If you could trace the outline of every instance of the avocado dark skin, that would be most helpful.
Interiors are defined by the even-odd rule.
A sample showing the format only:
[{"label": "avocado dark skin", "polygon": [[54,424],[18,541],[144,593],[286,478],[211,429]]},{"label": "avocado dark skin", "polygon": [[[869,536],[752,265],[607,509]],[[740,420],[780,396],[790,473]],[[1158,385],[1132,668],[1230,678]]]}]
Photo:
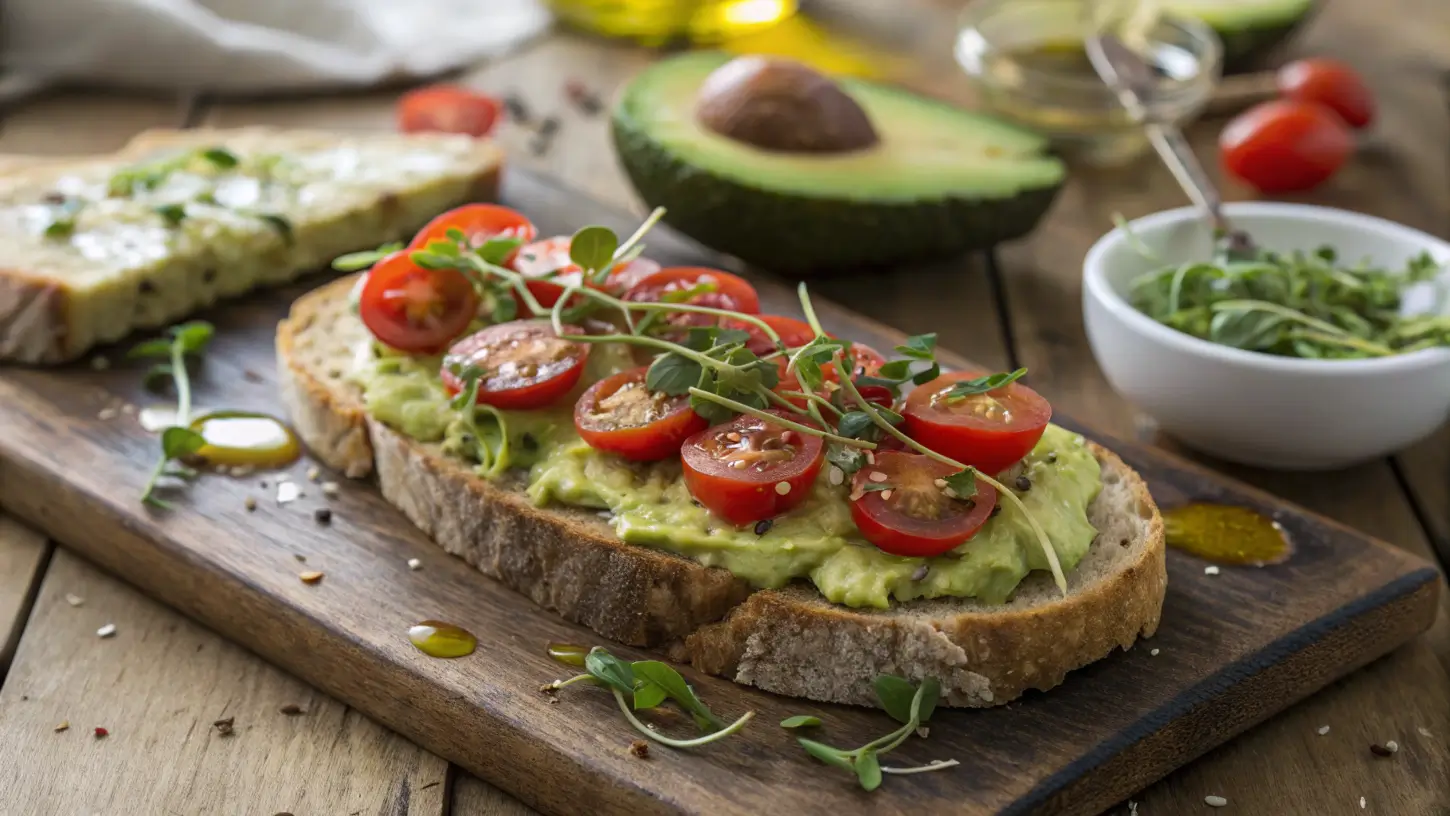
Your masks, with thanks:
[{"label": "avocado dark skin", "polygon": [[829,78],[798,62],[755,56],[735,58],[710,74],[700,88],[695,115],[703,126],[717,134],[764,150],[798,153],[837,153],[868,149],[878,144],[880,139],[862,107]]}]

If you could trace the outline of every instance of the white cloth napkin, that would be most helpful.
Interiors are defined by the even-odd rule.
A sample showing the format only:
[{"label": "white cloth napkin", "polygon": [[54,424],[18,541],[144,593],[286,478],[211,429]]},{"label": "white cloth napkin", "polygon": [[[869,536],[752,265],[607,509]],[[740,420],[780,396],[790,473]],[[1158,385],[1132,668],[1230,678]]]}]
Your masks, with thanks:
[{"label": "white cloth napkin", "polygon": [[5,69],[0,84],[0,100],[61,81],[152,90],[260,94],[270,92],[365,87],[385,81],[431,76],[503,52],[545,29],[551,17],[537,0],[4,0],[0,8],[0,64]]}]

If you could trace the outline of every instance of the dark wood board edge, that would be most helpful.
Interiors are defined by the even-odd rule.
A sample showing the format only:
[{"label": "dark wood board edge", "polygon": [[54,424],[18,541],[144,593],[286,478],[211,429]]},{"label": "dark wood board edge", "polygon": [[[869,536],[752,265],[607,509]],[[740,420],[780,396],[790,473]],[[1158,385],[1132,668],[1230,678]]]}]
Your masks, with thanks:
[{"label": "dark wood board edge", "polygon": [[1213,676],[1177,696],[1170,703],[1099,745],[1096,749],[1044,781],[1002,814],[1098,813],[1313,693],[1317,690],[1387,654],[1430,627],[1439,611],[1440,580],[1438,570],[1428,566],[1404,575],[1273,642],[1269,646],[1217,671]]}]

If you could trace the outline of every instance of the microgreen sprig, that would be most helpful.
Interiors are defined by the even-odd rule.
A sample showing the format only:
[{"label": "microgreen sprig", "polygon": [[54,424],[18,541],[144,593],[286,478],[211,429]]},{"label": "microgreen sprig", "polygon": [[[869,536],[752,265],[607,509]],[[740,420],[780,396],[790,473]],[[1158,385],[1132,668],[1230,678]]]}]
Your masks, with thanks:
[{"label": "microgreen sprig", "polygon": [[[507,468],[510,461],[510,441],[506,415],[493,406],[478,403],[477,398],[480,387],[487,374],[483,369],[472,365],[464,367],[455,364],[451,372],[460,379],[461,385],[459,392],[449,401],[449,407],[458,414],[474,447],[473,453],[479,462],[478,473],[487,478],[498,478]],[[481,411],[490,415],[494,421],[498,440],[492,444],[477,422],[477,415]]]},{"label": "microgreen sprig", "polygon": [[[906,774],[941,770],[959,764],[954,760],[936,761],[927,765],[909,768],[891,768],[880,765],[879,757],[897,748],[914,733],[925,726],[934,712],[940,697],[941,685],[935,678],[927,678],[915,686],[907,679],[892,675],[880,675],[873,680],[873,688],[883,709],[902,726],[888,734],[855,749],[846,750],[803,737],[797,737],[797,741],[806,752],[824,763],[855,774],[862,788],[870,792],[879,787],[885,774]],[[822,722],[816,717],[800,715],[781,721],[782,728],[793,729],[819,726]]]},{"label": "microgreen sprig", "polygon": [[[594,647],[584,657],[584,672],[568,679],[548,684],[542,688],[550,693],[580,682],[608,687],[627,721],[644,736],[661,744],[677,748],[693,748],[723,739],[741,730],[754,716],[754,712],[747,712],[732,723],[726,724],[704,704],[678,671],[663,662],[651,660],[629,662],[616,657],[602,647]],[[659,733],[642,722],[634,712],[660,707],[665,701],[672,701],[691,716],[702,735],[691,739],[672,738]],[[577,665],[576,652],[572,650],[560,650],[557,654],[551,648],[551,655],[565,665]]]},{"label": "microgreen sprig", "polygon": [[154,492],[161,477],[165,475],[189,476],[195,473],[187,468],[168,469],[168,465],[198,452],[206,443],[204,436],[190,428],[191,396],[189,376],[186,364],[188,355],[200,355],[214,335],[213,325],[202,321],[194,321],[171,327],[164,337],[140,343],[128,352],[128,358],[165,358],[167,362],[154,364],[145,377],[149,380],[164,376],[172,378],[177,396],[177,407],[173,424],[161,432],[162,456],[156,464],[142,492],[141,499],[145,504],[169,510],[171,505],[155,496]]}]

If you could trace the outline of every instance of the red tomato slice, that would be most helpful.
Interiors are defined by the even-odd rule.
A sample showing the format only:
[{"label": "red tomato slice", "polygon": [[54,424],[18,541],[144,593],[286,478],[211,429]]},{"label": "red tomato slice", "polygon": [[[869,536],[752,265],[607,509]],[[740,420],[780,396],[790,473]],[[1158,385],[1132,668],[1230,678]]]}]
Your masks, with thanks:
[{"label": "red tomato slice", "polygon": [[[673,267],[663,269],[638,281],[623,296],[624,300],[640,302],[664,302],[675,293],[687,291],[701,285],[714,286],[713,290],[697,294],[687,300],[690,304],[734,311],[749,314],[757,314],[759,310],[758,295],[752,286],[742,278],[727,272],[703,267]],[[710,315],[673,313],[665,322],[675,326],[714,325],[717,321]]]},{"label": "red tomato slice", "polygon": [[1318,103],[1332,109],[1353,128],[1360,129],[1368,126],[1375,117],[1376,105],[1372,92],[1359,75],[1346,65],[1330,59],[1315,58],[1292,61],[1277,71],[1276,83],[1282,96],[1296,101]]},{"label": "red tomato slice", "polygon": [[359,313],[361,320],[376,339],[393,348],[412,354],[436,354],[446,349],[477,315],[479,299],[469,279],[460,271],[453,269],[428,270],[415,265],[405,250],[391,255],[376,263],[368,274],[360,294]]},{"label": "red tomato slice", "polygon": [[645,384],[647,366],[612,375],[598,382],[585,391],[575,408],[574,424],[583,439],[593,448],[612,453],[634,461],[653,461],[677,456],[685,439],[708,427],[708,421],[691,410],[688,396],[671,396],[648,390]]},{"label": "red tomato slice", "polygon": [[948,494],[942,480],[956,472],[955,468],[919,453],[877,452],[874,462],[856,473],[852,485],[851,515],[863,537],[883,551],[894,555],[912,557],[931,557],[948,552],[975,535],[987,521],[997,501],[997,492],[989,485],[979,482],[972,497],[964,500]]},{"label": "red tomato slice", "polygon": [[433,131],[465,134],[480,137],[488,135],[501,117],[503,106],[500,101],[490,96],[452,85],[435,85],[413,90],[403,95],[399,100],[397,114],[399,130],[407,133]]},{"label": "red tomato slice", "polygon": [[[453,345],[445,357],[440,374],[447,391],[455,396],[464,386],[454,369],[474,366],[484,371],[476,402],[504,409],[528,410],[548,406],[570,392],[581,378],[590,349],[589,344],[573,342],[556,334],[547,320],[517,320],[487,327]],[[565,334],[584,334],[583,328],[565,325]]]},{"label": "red tomato slice", "polygon": [[1228,172],[1265,193],[1280,193],[1307,190],[1325,181],[1344,164],[1354,149],[1352,130],[1333,111],[1319,104],[1282,100],[1260,103],[1234,118],[1221,133],[1219,142],[1224,166]]},{"label": "red tomato slice", "polygon": [[[859,377],[875,374],[886,361],[885,357],[873,348],[863,343],[853,343],[851,347],[852,364],[850,369],[853,381]],[[829,382],[839,382],[839,377],[833,365],[823,369],[824,378]]]},{"label": "red tomato slice", "polygon": [[987,393],[952,399],[945,396],[954,383],[981,377],[986,371],[951,372],[913,390],[907,397],[903,411],[905,433],[932,450],[972,466],[989,475],[995,475],[1023,458],[1040,439],[1052,415],[1050,403],[1019,381]]},{"label": "red tomato slice", "polygon": [[[685,484],[694,498],[717,516],[734,525],[741,526],[782,514],[802,503],[809,495],[824,460],[824,447],[819,437],[803,434],[749,415],[741,415],[733,421],[704,430],[687,439],[681,449]],[[771,411],[777,416],[793,417],[785,412]]]},{"label": "red tomato slice", "polygon": [[493,238],[516,238],[526,243],[535,237],[537,230],[529,219],[511,208],[492,204],[468,204],[443,213],[434,218],[417,233],[409,244],[409,249],[424,249],[431,241],[448,241],[447,232],[453,228],[465,233],[471,247],[477,248]]}]

